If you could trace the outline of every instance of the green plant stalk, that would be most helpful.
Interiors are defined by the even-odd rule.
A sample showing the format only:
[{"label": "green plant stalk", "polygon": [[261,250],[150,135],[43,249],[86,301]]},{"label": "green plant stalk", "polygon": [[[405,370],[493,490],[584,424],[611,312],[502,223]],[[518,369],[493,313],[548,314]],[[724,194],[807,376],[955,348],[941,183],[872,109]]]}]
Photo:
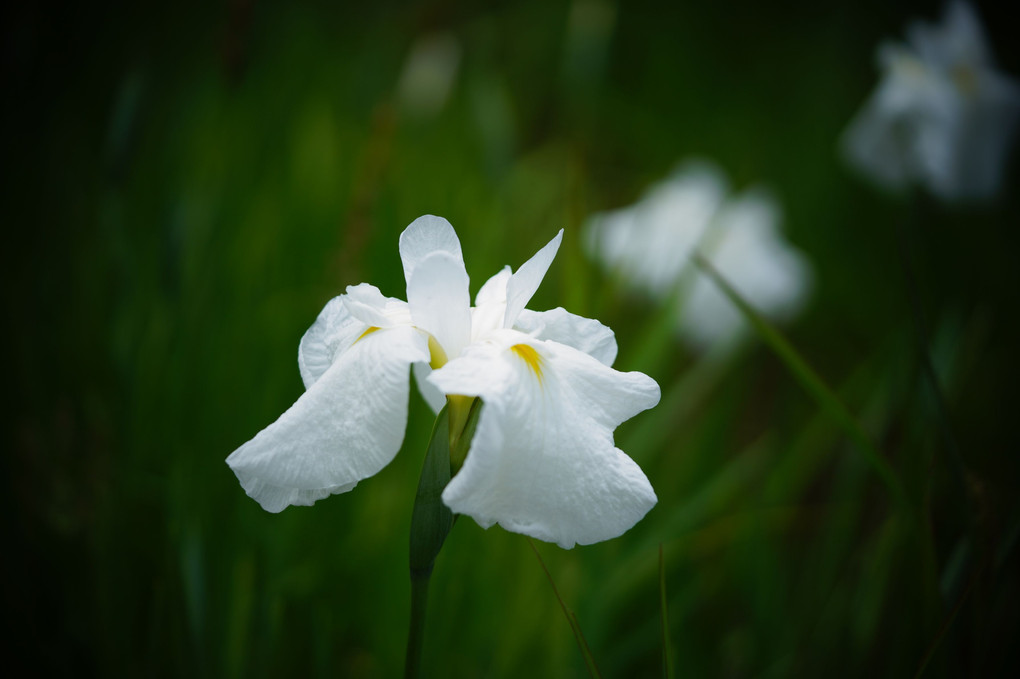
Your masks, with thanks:
[{"label": "green plant stalk", "polygon": [[411,574],[411,611],[410,626],[405,658],[405,678],[410,679],[419,676],[420,664],[423,646],[428,590],[431,572],[431,568],[427,573]]},{"label": "green plant stalk", "polygon": [[[412,514],[410,535],[409,564],[411,588],[410,622],[405,660],[405,675],[408,679],[419,676],[424,634],[429,584],[435,561],[454,522],[454,515],[442,500],[442,493],[452,476],[454,463],[459,468],[471,443],[482,408],[481,399],[463,400],[467,397],[452,397],[437,416],[424,460]],[[451,410],[461,410],[456,416],[457,422],[451,431]]]},{"label": "green plant stalk", "polygon": [[809,394],[844,430],[888,489],[894,500],[908,508],[912,508],[904,488],[890,465],[878,451],[866,433],[839,398],[781,334],[752,308],[707,259],[696,253],[693,258],[698,267],[711,278],[719,288],[739,310],[766,344],[774,351]]},{"label": "green plant stalk", "polygon": [[665,679],[673,679],[674,675],[674,670],[670,642],[667,599],[665,581],[665,570],[663,550],[661,542],[659,545],[659,578],[660,600],[662,631],[663,663],[663,675]]},{"label": "green plant stalk", "polygon": [[418,677],[423,645],[429,581],[436,558],[452,526],[453,520],[452,512],[442,503],[441,494],[451,476],[448,407],[443,407],[436,420],[425,457],[412,513],[410,536],[409,564],[411,587],[411,601],[410,622],[405,661],[405,678]]}]

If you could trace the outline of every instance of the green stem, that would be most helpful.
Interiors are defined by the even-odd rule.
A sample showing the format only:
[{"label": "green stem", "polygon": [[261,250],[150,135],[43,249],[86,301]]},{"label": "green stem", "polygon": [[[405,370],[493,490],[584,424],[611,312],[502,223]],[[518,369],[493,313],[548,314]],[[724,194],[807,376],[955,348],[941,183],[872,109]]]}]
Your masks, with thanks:
[{"label": "green stem", "polygon": [[431,573],[431,568],[426,571],[411,572],[411,609],[410,626],[405,659],[405,679],[412,679],[419,676],[420,664],[423,646],[428,589]]},{"label": "green stem", "polygon": [[411,586],[411,606],[410,623],[405,662],[405,677],[418,677],[423,646],[429,579],[433,570],[435,560],[453,524],[452,513],[441,500],[442,491],[450,479],[449,411],[445,406],[440,412],[434,425],[431,438],[426,452],[412,513],[409,546],[409,567]]}]

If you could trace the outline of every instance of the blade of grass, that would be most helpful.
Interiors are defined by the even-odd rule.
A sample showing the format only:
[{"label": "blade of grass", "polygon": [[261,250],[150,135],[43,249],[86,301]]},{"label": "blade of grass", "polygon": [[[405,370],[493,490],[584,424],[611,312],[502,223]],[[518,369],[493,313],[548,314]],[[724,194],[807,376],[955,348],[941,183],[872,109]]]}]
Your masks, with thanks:
[{"label": "blade of grass", "polygon": [[938,429],[943,441],[943,448],[947,464],[951,472],[955,490],[968,516],[970,525],[974,524],[974,512],[968,490],[969,473],[963,459],[949,416],[945,396],[931,358],[928,324],[921,301],[919,289],[912,262],[909,239],[906,227],[901,221],[897,220],[897,237],[899,254],[904,277],[907,299],[913,321],[915,341],[923,375],[928,384],[934,405],[934,414]]},{"label": "blade of grass", "polygon": [[663,676],[667,679],[673,679],[674,675],[673,661],[671,651],[668,615],[668,607],[666,594],[665,571],[663,548],[661,542],[659,545],[659,581],[662,630],[663,666]]},{"label": "blade of grass", "polygon": [[582,632],[576,615],[565,603],[561,596],[549,571],[531,538],[526,538],[550,584],[561,608],[569,623],[578,646],[584,659],[586,667],[591,677],[602,679],[589,646]]},{"label": "blade of grass", "polygon": [[952,609],[945,618],[935,636],[924,653],[913,679],[919,679],[924,673],[930,661],[940,646],[946,634],[952,626],[958,614],[964,605],[983,574],[990,560],[991,552],[989,552],[982,563],[976,567],[965,590],[961,594]]},{"label": "blade of grass", "polygon": [[835,393],[782,335],[750,306],[709,261],[699,254],[695,254],[693,260],[697,265],[733,303],[762,339],[778,356],[815,401],[836,420],[855,444],[887,488],[895,500],[906,507],[912,507],[900,481],[889,464],[880,453],[854,417]]}]

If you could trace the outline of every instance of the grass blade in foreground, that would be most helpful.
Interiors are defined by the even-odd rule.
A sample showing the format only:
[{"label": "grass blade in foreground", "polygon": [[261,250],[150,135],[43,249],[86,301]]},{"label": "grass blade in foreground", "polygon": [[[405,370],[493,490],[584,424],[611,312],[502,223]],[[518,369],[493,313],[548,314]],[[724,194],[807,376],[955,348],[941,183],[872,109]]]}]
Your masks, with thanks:
[{"label": "grass blade in foreground", "polygon": [[590,676],[601,679],[599,671],[595,663],[594,658],[581,630],[576,614],[567,607],[560,594],[550,573],[533,542],[530,538],[526,538],[550,584],[557,599],[570,625],[576,641],[584,659],[586,667]]},{"label": "grass blade in foreground", "polygon": [[665,569],[663,551],[663,547],[661,543],[659,545],[659,580],[663,653],[663,675],[665,679],[673,679],[674,673],[670,642],[667,599],[665,585]]},{"label": "grass blade in foreground", "polygon": [[839,398],[781,334],[752,308],[722,276],[714,266],[700,254],[694,254],[694,261],[713,281],[738,309],[759,335],[779,357],[806,390],[842,427],[854,442],[895,499],[907,507],[911,506],[903,487],[890,465],[878,451],[860,425]]}]

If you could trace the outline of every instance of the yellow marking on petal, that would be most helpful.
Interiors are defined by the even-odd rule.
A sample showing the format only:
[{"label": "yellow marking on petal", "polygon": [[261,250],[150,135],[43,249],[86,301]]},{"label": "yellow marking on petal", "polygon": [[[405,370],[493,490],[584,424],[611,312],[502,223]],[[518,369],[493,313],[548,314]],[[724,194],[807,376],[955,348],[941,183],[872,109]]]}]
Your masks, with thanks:
[{"label": "yellow marking on petal", "polygon": [[510,347],[511,351],[523,360],[541,382],[542,376],[542,360],[540,356],[534,348],[525,344],[517,344]]},{"label": "yellow marking on petal", "polygon": [[365,337],[374,332],[380,329],[379,327],[375,326],[370,326],[356,339],[354,343],[356,343]]}]

